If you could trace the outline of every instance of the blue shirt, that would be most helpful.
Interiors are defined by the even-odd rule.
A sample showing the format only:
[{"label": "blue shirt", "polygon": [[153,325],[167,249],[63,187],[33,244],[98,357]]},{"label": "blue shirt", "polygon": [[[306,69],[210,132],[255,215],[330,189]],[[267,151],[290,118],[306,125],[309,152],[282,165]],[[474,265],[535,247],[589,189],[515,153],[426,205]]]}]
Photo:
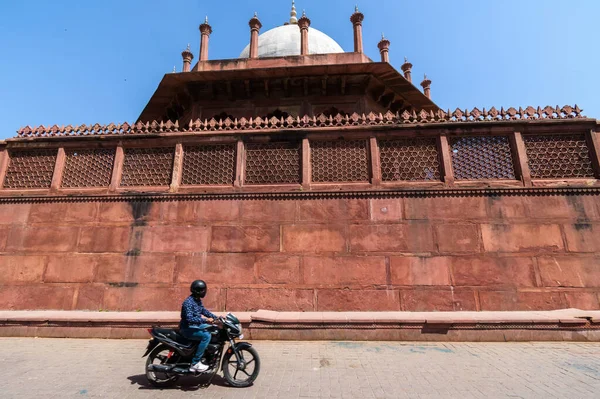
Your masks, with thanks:
[{"label": "blue shirt", "polygon": [[182,303],[180,328],[187,328],[191,326],[198,326],[203,324],[207,324],[207,322],[202,316],[214,319],[218,317],[206,309],[203,305],[201,299],[196,299],[192,296],[190,296]]}]

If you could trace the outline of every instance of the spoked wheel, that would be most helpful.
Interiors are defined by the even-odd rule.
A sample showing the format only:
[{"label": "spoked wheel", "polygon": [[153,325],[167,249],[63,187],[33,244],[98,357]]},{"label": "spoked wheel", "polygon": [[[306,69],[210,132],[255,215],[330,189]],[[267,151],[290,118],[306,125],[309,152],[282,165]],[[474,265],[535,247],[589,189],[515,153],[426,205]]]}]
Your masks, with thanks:
[{"label": "spoked wheel", "polygon": [[254,348],[250,347],[237,350],[240,357],[240,361],[239,363],[233,351],[226,353],[223,362],[223,372],[226,379],[231,386],[236,387],[248,387],[254,382],[258,375],[260,370],[260,360],[258,354]]},{"label": "spoked wheel", "polygon": [[167,347],[163,345],[160,345],[155,348],[152,351],[148,356],[146,364],[146,375],[149,382],[156,387],[167,387],[173,385],[178,380],[179,376],[175,374],[148,370],[149,366],[153,364],[167,365],[175,362],[178,355],[172,356],[170,359],[168,356],[171,350]]}]

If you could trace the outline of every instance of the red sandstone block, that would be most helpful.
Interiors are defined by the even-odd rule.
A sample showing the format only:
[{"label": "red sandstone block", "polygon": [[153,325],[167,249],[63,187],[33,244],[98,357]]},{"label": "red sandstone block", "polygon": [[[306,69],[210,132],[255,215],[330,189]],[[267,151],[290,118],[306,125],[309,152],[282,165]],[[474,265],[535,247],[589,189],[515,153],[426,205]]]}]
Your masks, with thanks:
[{"label": "red sandstone block", "polygon": [[534,287],[536,282],[533,259],[529,258],[513,257],[451,257],[451,272],[453,276],[453,281],[456,286],[495,286],[518,287]]},{"label": "red sandstone block", "polygon": [[105,253],[110,252],[125,252],[129,249],[130,241],[130,235],[133,229],[129,227],[82,227],[79,238],[78,251],[81,252],[101,252]]},{"label": "red sandstone block", "polygon": [[405,210],[405,218],[408,219],[444,220],[449,219],[468,220],[479,219],[487,219],[486,204],[486,199],[483,197],[449,197],[447,198],[404,198]]},{"label": "red sandstone block", "polygon": [[177,256],[175,274],[175,283],[187,283],[200,278],[199,276],[203,275],[204,271],[204,264],[206,260],[207,253],[200,253],[202,254],[197,254]]},{"label": "red sandstone block", "polygon": [[332,252],[346,252],[346,243],[344,227],[330,225],[326,226],[318,225],[290,225],[288,226],[283,226],[283,248],[285,252],[304,252],[309,253]]},{"label": "red sandstone block", "polygon": [[598,218],[598,211],[595,206],[596,198],[592,196],[582,196],[568,195],[566,196],[545,196],[527,197],[525,200],[529,217],[535,219],[561,219],[586,220],[594,220]]},{"label": "red sandstone block", "polygon": [[85,310],[96,311],[101,310],[104,302],[104,294],[107,289],[106,285],[97,285],[87,284],[79,287],[77,293],[77,301],[75,306],[75,310]]},{"label": "red sandstone block", "polygon": [[161,221],[167,222],[188,223],[197,221],[196,212],[196,202],[182,200],[184,201],[168,201],[159,203],[160,209]]},{"label": "red sandstone block", "polygon": [[141,250],[144,252],[165,252],[169,253],[176,252],[203,252],[207,250],[209,229],[208,227],[178,226],[146,226],[141,231]]},{"label": "red sandstone block", "polygon": [[97,271],[94,282],[111,283],[125,282],[128,278],[130,269],[127,269],[127,263],[131,258],[124,255],[100,255],[97,259]]},{"label": "red sandstone block", "polygon": [[101,203],[99,209],[99,219],[101,222],[116,223],[131,223],[136,222],[139,224],[145,223],[151,221],[156,221],[160,220],[160,203],[147,201],[131,202],[126,201],[124,202],[111,202]]},{"label": "red sandstone block", "polygon": [[210,251],[215,252],[279,252],[280,248],[280,231],[279,226],[213,226],[212,231]]},{"label": "red sandstone block", "polygon": [[207,254],[204,271],[201,277],[210,283],[251,284],[255,282],[255,277],[254,266],[255,258],[254,254],[235,253],[233,254]]},{"label": "red sandstone block", "polygon": [[450,274],[449,270],[450,258],[444,257],[391,257],[390,261],[391,277],[392,284],[397,285],[450,285]]},{"label": "red sandstone block", "polygon": [[538,258],[538,264],[542,280],[543,286],[552,287],[600,287],[600,257],[578,257],[574,256],[568,257],[564,256],[560,257],[556,257],[542,257]]},{"label": "red sandstone block", "polygon": [[565,308],[567,304],[563,300],[559,292],[543,291],[520,292],[514,291],[479,291],[481,310],[502,311],[540,310],[552,310]]},{"label": "red sandstone block", "polygon": [[80,223],[91,222],[95,220],[97,216],[99,205],[97,202],[77,202],[73,203],[32,203],[28,223],[58,223],[73,222]]},{"label": "red sandstone block", "polygon": [[93,281],[96,267],[96,257],[93,255],[84,255],[75,254],[71,255],[50,255],[48,259],[48,264],[44,276],[44,282],[51,283],[67,282],[89,283]]},{"label": "red sandstone block", "polygon": [[400,198],[392,198],[388,199],[373,199],[369,200],[370,208],[370,220],[375,221],[399,221],[403,219],[403,200]]},{"label": "red sandstone block", "polygon": [[401,290],[400,294],[403,310],[408,311],[451,311],[455,310],[468,311],[472,311],[477,310],[476,305],[474,291],[470,290],[450,290],[414,289]]},{"label": "red sandstone block", "polygon": [[431,227],[428,223],[420,222],[412,222],[407,224],[381,225],[350,225],[349,230],[350,245],[352,252],[360,251],[371,252],[399,252],[403,251],[412,252],[428,252],[434,250],[434,246]]},{"label": "red sandstone block", "polygon": [[2,203],[0,206],[0,225],[5,224],[23,224],[27,222],[29,215],[30,209],[32,204],[28,203],[22,204],[16,204]]},{"label": "red sandstone block", "polygon": [[480,240],[479,226],[475,224],[443,224],[435,227],[435,233],[439,251],[443,253],[466,252],[480,252],[481,249]]},{"label": "red sandstone block", "polygon": [[3,226],[1,227],[0,228],[0,252],[2,252],[5,250],[10,228],[9,226]]},{"label": "red sandstone block", "polygon": [[386,266],[384,257],[359,257],[355,256],[333,257],[312,257],[308,256],[303,259],[303,279],[304,284],[324,286],[351,285],[357,285],[361,286],[368,285],[386,284]]},{"label": "red sandstone block", "polygon": [[319,289],[317,292],[317,311],[400,311],[400,306],[399,296],[397,290],[352,290],[330,289]]},{"label": "red sandstone block", "polygon": [[268,310],[287,311],[314,311],[313,296],[314,298],[313,290],[275,289],[231,289],[227,289],[226,306],[226,311],[256,311],[260,309]]},{"label": "red sandstone block", "polygon": [[28,284],[23,286],[6,286],[2,288],[2,295],[0,295],[0,308],[8,310],[71,310],[75,291],[75,288],[69,285]]},{"label": "red sandstone block", "polygon": [[173,278],[175,266],[175,257],[172,255],[156,255],[127,256],[120,258],[126,263],[122,266],[127,270],[132,270],[132,279],[127,281],[143,284],[150,283],[162,283],[166,284],[173,283]]},{"label": "red sandstone block", "polygon": [[367,200],[361,199],[327,199],[323,200],[308,200],[299,202],[299,220],[304,221],[320,222],[329,221],[352,220],[367,220],[369,217]]},{"label": "red sandstone block", "polygon": [[481,226],[484,250],[488,252],[555,252],[564,250],[564,246],[560,229],[558,225],[520,224],[511,225],[503,224],[485,224]]},{"label": "red sandstone block", "polygon": [[256,259],[257,275],[259,281],[270,284],[296,284],[300,282],[300,258],[295,256],[279,255],[272,255],[257,255]]},{"label": "red sandstone block", "polygon": [[42,227],[18,228],[16,227],[11,230],[6,247],[6,252],[19,251],[61,252],[69,252],[74,251],[77,243],[78,227]]},{"label": "red sandstone block", "polygon": [[234,221],[239,219],[240,215],[240,200],[208,200],[206,201],[200,201],[196,203],[196,218],[200,221]]},{"label": "red sandstone block", "polygon": [[598,292],[588,292],[574,291],[572,292],[566,292],[564,293],[568,308],[575,308],[585,310],[596,310],[600,309],[599,294]]},{"label": "red sandstone block", "polygon": [[525,197],[517,196],[491,196],[487,198],[488,212],[490,219],[508,219],[527,218],[527,207],[525,203],[526,199]]},{"label": "red sandstone block", "polygon": [[180,310],[183,301],[187,295],[178,295],[174,288],[159,288],[138,286],[140,287],[112,287],[107,289],[104,296],[104,300],[103,309],[111,311],[175,311]]},{"label": "red sandstone block", "polygon": [[296,220],[296,201],[290,200],[275,201],[263,200],[252,200],[248,201],[241,201],[241,220],[248,222],[292,222]]},{"label": "red sandstone block", "polygon": [[576,223],[578,224],[564,225],[564,229],[567,243],[568,251],[573,252],[592,252],[596,253],[600,252],[600,224]]},{"label": "red sandstone block", "polygon": [[42,277],[46,260],[45,256],[12,256],[7,255],[3,256],[0,256],[0,283],[7,284],[5,283],[23,282],[30,283],[42,281]]}]

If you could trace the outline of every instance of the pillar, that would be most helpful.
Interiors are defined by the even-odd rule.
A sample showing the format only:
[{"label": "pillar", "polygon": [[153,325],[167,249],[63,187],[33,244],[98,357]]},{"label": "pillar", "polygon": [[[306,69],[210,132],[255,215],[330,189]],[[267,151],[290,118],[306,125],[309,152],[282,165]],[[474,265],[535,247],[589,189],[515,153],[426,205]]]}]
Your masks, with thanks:
[{"label": "pillar", "polygon": [[389,51],[390,41],[385,38],[383,34],[382,33],[382,38],[380,42],[378,43],[378,47],[380,52],[381,58],[381,62],[389,63]]},{"label": "pillar", "polygon": [[364,14],[360,13],[357,6],[355,10],[350,19],[353,25],[354,37],[354,52],[359,53],[363,53],[363,48],[362,27],[362,23],[364,19]]},{"label": "pillar", "polygon": [[298,24],[301,32],[301,55],[308,55],[309,53],[308,33],[308,29],[311,23],[310,19],[306,17],[305,11],[303,12],[303,16],[298,20]]},{"label": "pillar", "polygon": [[430,99],[431,99],[431,94],[430,89],[431,83],[432,83],[430,79],[428,79],[426,75],[424,75],[424,79],[421,83],[422,88],[423,86],[425,96]]},{"label": "pillar", "polygon": [[208,47],[210,34],[212,33],[212,29],[208,22],[208,17],[206,17],[205,22],[200,25],[199,29],[201,33],[200,52],[200,56],[199,61],[208,61]]},{"label": "pillar", "polygon": [[407,58],[405,56],[405,61],[401,68],[404,74],[405,79],[409,82],[412,83],[412,81],[411,70],[413,66],[412,64],[408,62]]},{"label": "pillar", "polygon": [[258,42],[259,30],[263,27],[255,12],[254,17],[249,21],[249,25],[251,29],[250,45],[249,58],[258,58]]},{"label": "pillar", "polygon": [[189,72],[191,68],[191,63],[194,57],[190,50],[190,45],[188,44],[187,48],[182,53],[183,63],[183,67],[182,71],[185,72]]}]

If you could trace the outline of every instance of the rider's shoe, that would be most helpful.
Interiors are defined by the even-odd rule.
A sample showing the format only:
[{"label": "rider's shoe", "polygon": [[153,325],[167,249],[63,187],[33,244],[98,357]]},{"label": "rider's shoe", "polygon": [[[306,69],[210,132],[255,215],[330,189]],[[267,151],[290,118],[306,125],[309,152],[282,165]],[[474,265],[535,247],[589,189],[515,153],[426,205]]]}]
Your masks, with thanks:
[{"label": "rider's shoe", "polygon": [[206,365],[200,362],[199,362],[196,364],[191,366],[189,370],[193,372],[203,372],[207,371],[209,367]]}]

